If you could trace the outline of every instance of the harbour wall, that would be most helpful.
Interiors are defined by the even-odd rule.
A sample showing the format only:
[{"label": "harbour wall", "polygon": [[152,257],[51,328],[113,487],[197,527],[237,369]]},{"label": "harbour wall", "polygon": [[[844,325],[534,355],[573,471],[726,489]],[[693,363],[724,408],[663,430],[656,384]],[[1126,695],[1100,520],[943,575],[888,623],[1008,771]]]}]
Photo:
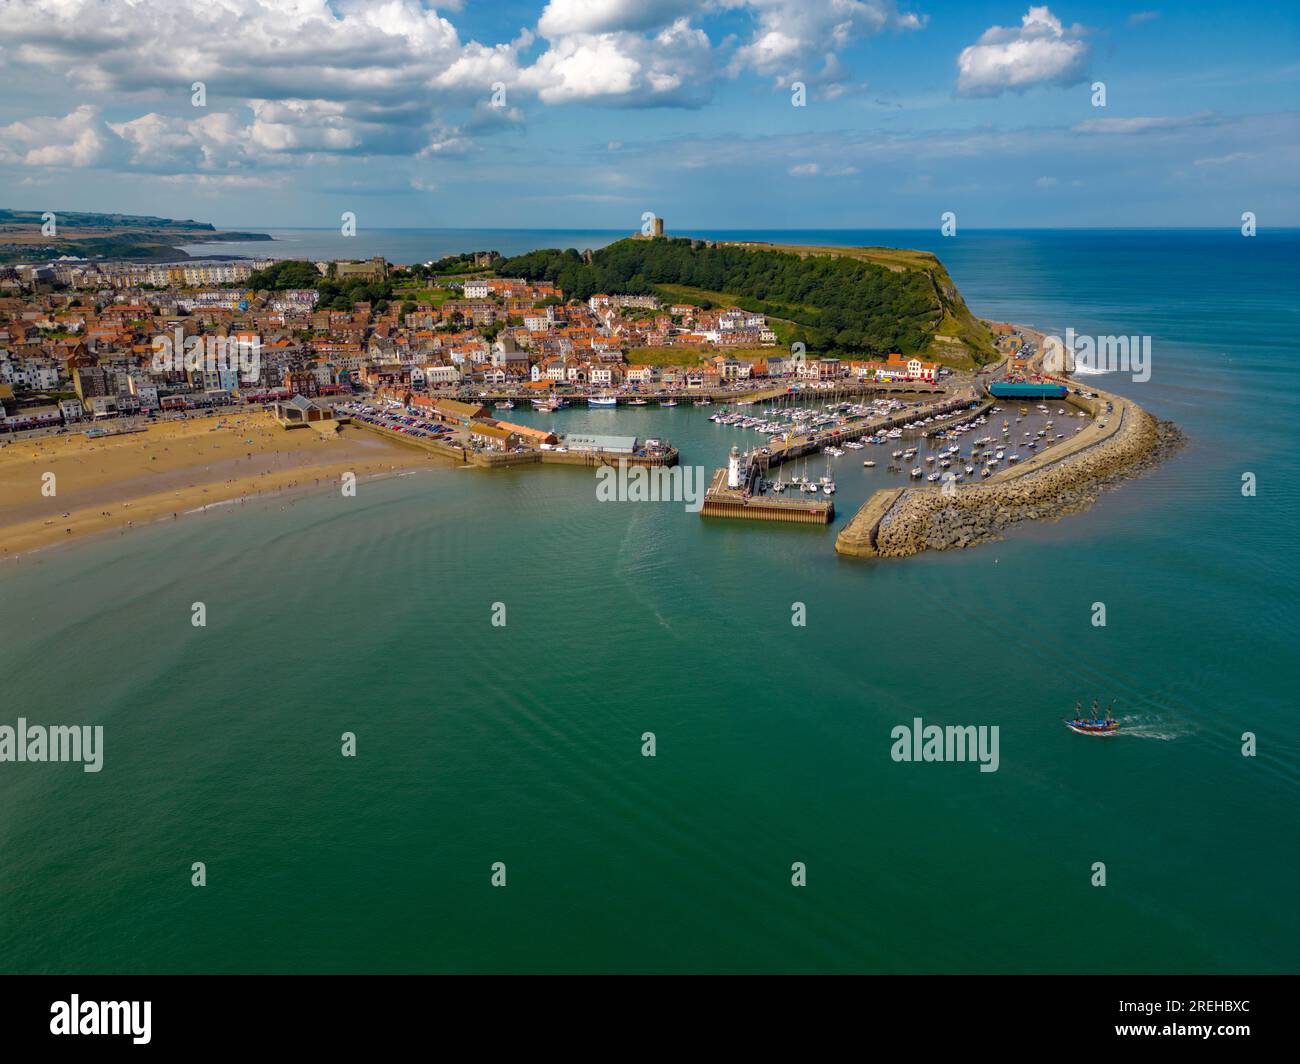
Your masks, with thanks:
[{"label": "harbour wall", "polygon": [[456,462],[486,468],[500,468],[521,465],[549,464],[594,467],[605,465],[617,466],[621,461],[630,466],[675,466],[678,462],[678,450],[668,447],[661,455],[650,456],[624,455],[603,452],[571,451],[558,452],[529,449],[508,452],[490,451],[468,451],[437,439],[412,436],[358,419],[351,421],[353,425],[404,444],[431,452]]},{"label": "harbour wall", "polygon": [[1099,393],[1094,401],[1071,395],[1068,401],[1106,422],[1095,421],[1083,432],[1016,467],[1002,471],[985,482],[945,490],[939,487],[892,489],[875,493],[836,538],[837,553],[867,557],[904,557],[929,549],[948,549],[970,546],[996,538],[1005,528],[1024,520],[1052,519],[1090,507],[1105,484],[1142,471],[1157,456],[1173,431],[1132,402],[1114,395]]}]

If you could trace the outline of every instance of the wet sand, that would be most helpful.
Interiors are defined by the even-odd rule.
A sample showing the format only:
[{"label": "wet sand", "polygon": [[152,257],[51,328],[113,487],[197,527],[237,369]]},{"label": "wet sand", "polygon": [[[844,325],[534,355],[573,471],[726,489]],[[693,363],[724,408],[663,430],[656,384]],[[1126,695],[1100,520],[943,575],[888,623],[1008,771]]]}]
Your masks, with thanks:
[{"label": "wet sand", "polygon": [[[282,430],[266,412],[172,422],[151,426],[144,432],[88,440],[82,433],[5,442],[0,449],[0,558],[9,558],[55,544],[109,532],[121,533],[162,520],[180,519],[210,504],[320,486],[338,486],[344,471],[364,478],[424,467],[439,460],[374,434],[347,426],[328,438],[312,428]],[[54,496],[42,494],[46,473],[54,473]]]}]

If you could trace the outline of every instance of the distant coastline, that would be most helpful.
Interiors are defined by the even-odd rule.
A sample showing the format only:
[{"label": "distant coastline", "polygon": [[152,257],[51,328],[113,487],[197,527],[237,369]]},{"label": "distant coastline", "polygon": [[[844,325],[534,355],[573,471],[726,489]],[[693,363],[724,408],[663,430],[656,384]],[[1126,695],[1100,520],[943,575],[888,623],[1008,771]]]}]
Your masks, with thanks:
[{"label": "distant coastline", "polygon": [[184,261],[215,256],[190,254],[184,247],[221,243],[260,243],[273,241],[271,234],[241,230],[218,230],[210,223],[156,217],[55,210],[47,211],[0,209],[0,264],[49,262],[60,259],[119,260],[147,263]]}]

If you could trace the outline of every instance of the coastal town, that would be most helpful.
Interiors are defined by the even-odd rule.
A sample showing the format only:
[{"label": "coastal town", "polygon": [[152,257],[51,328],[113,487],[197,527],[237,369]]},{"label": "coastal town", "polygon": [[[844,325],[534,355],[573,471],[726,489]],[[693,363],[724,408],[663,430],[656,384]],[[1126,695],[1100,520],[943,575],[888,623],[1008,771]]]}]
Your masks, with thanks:
[{"label": "coastal town", "polygon": [[[271,261],[140,265],[77,263],[0,267],[0,432],[66,428],[124,417],[153,417],[302,398],[317,401],[367,394],[420,404],[441,397],[500,398],[551,409],[565,402],[672,402],[677,396],[719,398],[770,385],[835,387],[855,383],[936,384],[948,371],[939,363],[894,352],[875,360],[809,356],[785,349],[765,316],[736,306],[706,307],[687,302],[662,303],[656,296],[598,293],[585,300],[570,299],[553,284],[506,277],[468,276],[414,280],[410,269],[375,261],[314,263],[322,279],[380,287],[392,297],[323,306],[318,287],[259,291],[246,285]],[[159,360],[159,337],[199,352],[202,358]]]},{"label": "coastal town", "polygon": [[[532,464],[675,468],[681,455],[660,424],[562,425],[548,416],[567,407],[600,409],[691,406],[720,429],[757,432],[757,440],[733,442],[702,500],[702,516],[825,525],[835,518],[833,459],[898,442],[881,460],[863,455],[862,470],[904,485],[878,489],[836,544],[843,553],[869,554],[903,494],[1022,480],[1051,454],[1078,451],[1106,433],[1113,404],[1045,372],[1042,335],[1009,324],[972,321],[988,352],[980,362],[956,357],[950,365],[912,352],[809,351],[793,321],[764,311],[771,304],[680,284],[595,292],[580,272],[566,274],[589,291],[569,292],[529,256],[510,261],[529,277],[514,275],[496,252],[478,250],[431,262],[248,260],[141,263],[62,259],[0,267],[0,453],[21,440],[37,447],[28,458],[6,459],[0,478],[21,476],[24,461],[39,462],[110,500],[112,482],[173,476],[173,491],[134,496],[121,506],[137,508],[124,525],[112,510],[18,507],[3,551],[51,541],[60,527],[70,536],[204,509],[219,499],[246,499],[328,481],[339,474],[394,475],[420,456],[489,469]],[[661,229],[643,242],[637,236],[601,253],[563,253],[562,269],[604,256],[672,255],[727,261],[737,288],[754,264],[807,263],[810,253],[868,285],[882,276],[905,292],[909,276],[935,275],[939,263],[890,249],[865,249],[873,264],[861,268],[832,250],[757,246],[734,252],[707,241],[665,241]],[[1018,405],[999,427],[963,450],[960,439],[1002,413],[1001,399]],[[965,307],[954,291],[933,305],[946,321]],[[940,331],[927,346],[954,354],[971,349]],[[85,478],[86,456],[113,445],[100,457],[102,485]],[[1072,409],[1027,409],[1030,400],[1068,401]],[[809,476],[812,457],[827,462],[825,474]],[[906,264],[899,281],[888,270],[898,260]]]}]

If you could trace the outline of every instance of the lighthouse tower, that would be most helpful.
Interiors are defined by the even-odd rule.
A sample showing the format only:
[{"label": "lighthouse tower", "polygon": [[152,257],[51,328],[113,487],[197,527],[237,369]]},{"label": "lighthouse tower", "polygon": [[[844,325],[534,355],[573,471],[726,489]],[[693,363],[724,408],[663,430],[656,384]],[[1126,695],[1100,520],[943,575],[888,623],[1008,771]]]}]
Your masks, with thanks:
[{"label": "lighthouse tower", "polygon": [[737,446],[733,445],[730,452],[728,463],[728,487],[732,489],[740,489],[743,485],[741,456]]}]

